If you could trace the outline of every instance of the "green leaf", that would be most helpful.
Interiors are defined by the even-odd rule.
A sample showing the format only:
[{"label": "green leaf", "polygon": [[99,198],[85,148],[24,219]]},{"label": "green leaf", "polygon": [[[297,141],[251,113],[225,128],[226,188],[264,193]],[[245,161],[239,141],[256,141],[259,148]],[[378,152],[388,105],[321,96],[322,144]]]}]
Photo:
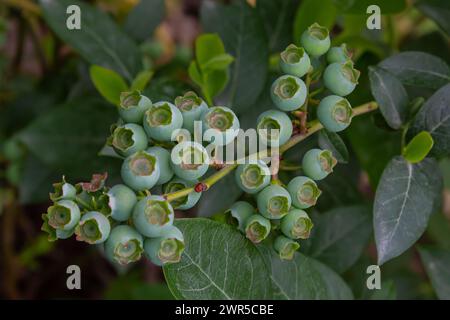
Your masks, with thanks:
[{"label": "green leaf", "polygon": [[407,52],[403,52],[388,58],[382,61],[379,66],[387,70],[394,75],[405,85],[417,86],[426,88],[437,89],[447,84],[450,80],[450,67],[442,60],[432,55],[426,53],[415,51],[411,51]]},{"label": "green leaf", "polygon": [[337,14],[337,10],[335,5],[333,4],[333,0],[324,0],[320,1],[314,0],[303,0],[297,10],[295,19],[294,24],[294,37],[293,42],[300,45],[300,40],[301,36],[306,29],[311,25],[316,22],[325,27],[331,29],[335,22]]},{"label": "green leaf", "polygon": [[308,251],[308,255],[321,261],[334,269],[337,273],[343,273],[357,261],[363,252],[370,239],[372,231],[370,208],[363,206],[349,206],[336,208],[317,216],[318,220],[314,220],[314,226],[311,241],[311,246]]},{"label": "green leaf", "polygon": [[125,22],[124,27],[125,31],[135,39],[139,41],[143,41],[150,37],[153,33],[155,29],[162,21],[164,17],[165,7],[164,0],[141,0],[131,11],[128,15]]},{"label": "green leaf", "polygon": [[[114,70],[123,76],[128,80],[131,81],[141,68],[141,61],[139,51],[136,45],[115,23],[107,14],[86,3],[75,0],[39,0],[45,20],[54,32],[65,42],[73,48],[91,64],[100,65],[106,68]],[[69,30],[66,25],[66,20],[68,17],[66,10],[69,5],[76,5],[80,7],[81,13],[81,29]]]},{"label": "green leaf", "polygon": [[442,300],[449,300],[450,298],[450,250],[446,250],[435,248],[420,248],[419,252],[426,271],[431,280],[432,285],[435,290],[438,297]]},{"label": "green leaf", "polygon": [[[227,103],[236,111],[242,111],[256,101],[263,88],[267,75],[268,68],[269,52],[268,44],[263,22],[256,9],[249,6],[245,0],[241,0],[235,1],[228,5],[224,5],[211,0],[207,0],[202,2],[201,13],[201,19],[202,25],[206,32],[213,32],[219,34],[226,48],[226,52],[232,55],[235,59],[231,69],[230,81],[223,94],[227,100]],[[221,21],[227,23],[217,23]]]},{"label": "green leaf", "polygon": [[127,91],[128,87],[126,83],[121,76],[112,70],[101,67],[102,66],[92,65],[90,68],[90,76],[92,81],[94,85],[103,97],[112,104],[117,105],[120,103],[120,96],[121,92]]},{"label": "green leaf", "polygon": [[406,9],[406,0],[334,0],[334,2],[341,12],[353,14],[367,15],[367,8],[371,5],[376,5],[380,7],[381,14],[389,14],[398,13]]},{"label": "green leaf", "polygon": [[190,75],[191,80],[199,86],[203,86],[203,81],[202,76],[198,67],[198,65],[196,61],[192,61],[189,66],[188,71],[189,77]]},{"label": "green leaf", "polygon": [[374,210],[374,221],[375,237],[378,254],[378,264],[380,265],[400,255],[417,241],[426,229],[429,218],[435,209],[437,201],[439,201],[443,185],[441,174],[436,161],[428,158],[417,164],[408,163],[402,156],[396,156],[388,165],[384,171],[375,195]]},{"label": "green leaf", "polygon": [[225,50],[223,42],[217,34],[203,34],[196,38],[195,45],[195,51],[196,59],[200,68],[203,69],[205,64],[206,64],[212,59],[225,53]]},{"label": "green leaf", "polygon": [[326,149],[331,151],[336,159],[341,163],[348,163],[349,158],[349,154],[346,146],[344,142],[341,138],[337,133],[327,131],[326,129],[322,129],[319,133],[318,139],[318,143],[321,149]]},{"label": "green leaf", "polygon": [[378,103],[381,112],[389,126],[395,129],[399,129],[403,124],[407,116],[407,108],[409,100],[408,95],[402,84],[397,78],[387,71],[378,67],[369,67],[369,75],[372,93]]},{"label": "green leaf", "polygon": [[450,155],[450,84],[448,84],[439,90],[431,97],[425,103],[416,116],[408,132],[408,138],[413,137],[422,131],[428,131],[431,135],[434,141],[434,145],[431,151],[431,155],[438,157]]},{"label": "green leaf", "polygon": [[377,290],[374,291],[370,298],[370,300],[395,300],[397,296],[396,288],[395,285],[394,281],[390,280],[381,283],[381,289]]},{"label": "green leaf", "polygon": [[231,63],[232,63],[234,59],[231,55],[225,53],[216,56],[212,58],[201,66],[205,72],[207,72],[215,70],[226,70]]},{"label": "green leaf", "polygon": [[259,245],[258,248],[264,255],[266,264],[272,273],[271,279],[273,284],[273,299],[294,300],[344,300],[353,299],[353,294],[348,286],[337,273],[322,263],[299,252],[296,253],[292,261],[282,261],[272,248],[265,245]]},{"label": "green leaf", "polygon": [[168,285],[175,298],[180,299],[269,299],[272,295],[272,286],[264,260],[257,248],[233,227],[202,218],[194,218],[190,219],[178,219],[176,224],[184,234],[186,247],[180,263],[163,266],[164,274]]},{"label": "green leaf", "polygon": [[269,47],[271,52],[279,52],[284,50],[292,41],[293,37],[293,31],[292,27],[297,7],[300,1],[298,0],[258,0],[256,3],[256,8],[263,20],[269,40]]},{"label": "green leaf", "polygon": [[429,222],[427,230],[427,237],[429,238],[440,247],[444,249],[450,249],[450,222],[445,215],[441,212],[436,212],[438,213],[432,215]]},{"label": "green leaf", "polygon": [[415,4],[419,10],[436,22],[449,36],[450,34],[450,5],[449,1],[445,0],[422,0]]},{"label": "green leaf", "polygon": [[403,151],[403,157],[409,162],[414,164],[422,161],[429,153],[433,146],[433,139],[431,135],[426,131],[422,131],[413,138],[408,144]]},{"label": "green leaf", "polygon": [[154,75],[154,71],[150,70],[144,70],[139,73],[135,78],[132,83],[130,89],[133,90],[143,91],[146,87],[153,76]]},{"label": "green leaf", "polygon": [[228,72],[221,70],[214,70],[204,74],[203,80],[204,79],[203,89],[206,95],[212,99],[214,97],[220,93],[224,90],[229,79]]}]

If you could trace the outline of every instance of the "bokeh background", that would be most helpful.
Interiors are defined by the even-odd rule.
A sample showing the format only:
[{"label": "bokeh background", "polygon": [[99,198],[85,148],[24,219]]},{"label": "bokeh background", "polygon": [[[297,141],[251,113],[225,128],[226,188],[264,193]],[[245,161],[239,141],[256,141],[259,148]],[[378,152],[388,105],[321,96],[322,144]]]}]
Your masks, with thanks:
[{"label": "bokeh background", "polygon": [[[8,299],[98,298],[151,299],[168,299],[172,297],[164,282],[162,271],[144,260],[125,269],[112,266],[97,248],[72,240],[48,242],[46,234],[40,231],[41,215],[49,205],[48,194],[63,174],[71,182],[88,181],[93,173],[108,172],[110,185],[119,180],[118,173],[120,160],[99,154],[109,133],[109,126],[118,118],[115,108],[102,99],[90,80],[89,67],[93,62],[56,34],[43,16],[39,2],[30,0],[1,0],[0,8],[0,297]],[[270,77],[277,73],[276,54],[294,39],[300,31],[315,20],[329,24],[336,43],[346,42],[354,51],[357,68],[364,72],[360,87],[352,97],[353,101],[365,102],[372,100],[367,79],[367,67],[398,51],[417,50],[431,53],[450,63],[449,37],[442,30],[449,30],[449,20],[430,19],[426,6],[415,6],[412,1],[383,1],[382,30],[369,31],[365,26],[367,15],[351,0],[323,0],[319,11],[312,1],[288,0],[248,0],[248,4],[252,9],[246,18],[248,29],[255,29],[244,41],[267,40],[268,50],[263,52],[253,51],[254,59],[267,61],[267,67],[262,72],[260,93],[270,84]],[[137,43],[143,68],[155,72],[144,93],[154,101],[171,99],[196,86],[189,79],[187,69],[193,57],[193,45],[198,34],[211,28],[207,7],[215,2],[230,3],[234,1],[168,0],[87,0],[92,7],[107,14],[122,32],[114,34],[114,30],[101,36],[114,38],[119,47],[125,36]],[[351,156],[367,164],[364,169],[353,162],[336,175],[321,206],[324,210],[331,207],[338,196],[338,202],[373,199],[373,184],[398,146],[397,140],[390,139],[392,134],[379,128],[371,117],[355,125],[346,138],[352,145]],[[395,297],[402,299],[419,298],[430,299],[435,297],[416,251],[410,250],[400,258],[387,264],[384,270],[393,280],[386,288],[395,287]],[[443,211],[434,216],[421,242],[434,242],[450,248],[449,160],[441,163],[447,177]],[[241,195],[229,180],[217,185],[197,207],[179,216],[211,215],[222,210]],[[375,251],[372,244],[355,265],[344,274],[359,298],[367,298],[368,294],[362,286],[365,266],[374,262]],[[66,268],[72,264],[79,265],[82,272],[82,290],[68,290],[66,286]],[[268,94],[262,94],[251,101],[243,101],[260,113]],[[237,21],[232,18],[213,21],[217,28],[226,27]],[[247,111],[243,126],[250,126],[258,114]],[[333,195],[333,188],[341,190],[345,195]],[[349,180],[354,186],[343,185],[343,180]],[[378,143],[384,136],[389,137],[385,143]]]}]

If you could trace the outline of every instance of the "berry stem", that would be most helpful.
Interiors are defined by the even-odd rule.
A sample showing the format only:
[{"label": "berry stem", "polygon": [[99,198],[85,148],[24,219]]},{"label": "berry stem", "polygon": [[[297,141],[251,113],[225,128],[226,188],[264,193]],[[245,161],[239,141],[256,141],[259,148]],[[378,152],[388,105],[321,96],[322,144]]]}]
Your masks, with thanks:
[{"label": "berry stem", "polygon": [[[280,147],[279,152],[280,156],[282,154],[316,132],[317,132],[323,128],[319,121],[315,120],[308,123],[308,128],[306,132],[301,134],[296,135],[290,138],[285,144]],[[207,190],[213,185],[221,179],[233,171],[238,165],[238,163],[234,163],[232,164],[226,164],[223,168],[202,181],[206,186]],[[362,115],[375,110],[378,108],[378,103],[372,101],[353,108],[353,116],[357,116]],[[183,197],[195,191],[195,187],[190,187],[175,192],[164,195],[164,196],[168,201],[172,201],[179,198]],[[245,158],[247,159],[254,158],[256,155],[251,155]],[[267,150],[263,151],[267,153]]]}]

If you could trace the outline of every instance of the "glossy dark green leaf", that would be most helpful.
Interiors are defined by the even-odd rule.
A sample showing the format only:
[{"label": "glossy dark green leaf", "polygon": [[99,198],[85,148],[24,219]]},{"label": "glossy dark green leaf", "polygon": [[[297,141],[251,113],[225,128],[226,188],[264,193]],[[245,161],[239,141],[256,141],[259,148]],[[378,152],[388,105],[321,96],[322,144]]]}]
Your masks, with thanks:
[{"label": "glossy dark green leaf", "polygon": [[381,283],[381,289],[376,289],[370,297],[371,300],[395,300],[397,296],[396,289],[394,281],[390,280]]},{"label": "glossy dark green leaf", "polygon": [[269,39],[269,47],[272,52],[279,52],[285,49],[289,44],[293,42],[293,31],[292,27],[297,7],[300,1],[298,0],[260,0],[256,2],[256,8],[263,19],[266,30]]},{"label": "glossy dark green leaf", "polygon": [[176,299],[271,299],[272,295],[272,285],[269,273],[262,256],[254,245],[241,234],[236,228],[217,222],[201,218],[193,218],[191,219],[178,219],[176,224],[184,234],[186,247],[180,263],[164,266],[164,272],[167,283]]},{"label": "glossy dark green leaf", "polygon": [[374,206],[374,222],[375,237],[378,254],[378,264],[380,265],[400,255],[417,241],[426,229],[430,216],[436,208],[436,202],[440,200],[440,196],[443,186],[442,177],[436,161],[428,158],[417,164],[408,163],[401,155],[393,158],[384,171],[376,192]]},{"label": "glossy dark green leaf", "polygon": [[320,1],[314,0],[303,0],[297,10],[295,19],[294,24],[294,38],[293,40],[296,44],[300,44],[300,40],[301,36],[306,29],[311,25],[316,22],[325,27],[331,29],[335,22],[337,14],[337,9],[332,0],[324,0]]},{"label": "glossy dark green leaf", "polygon": [[318,216],[318,221],[314,220],[313,232],[311,236],[311,246],[308,251],[308,255],[321,261],[334,269],[337,273],[343,273],[355,263],[361,255],[364,249],[367,245],[372,233],[372,219],[369,208],[365,206],[349,206],[347,207],[341,207],[333,209]]},{"label": "glossy dark green leaf", "polygon": [[408,132],[408,137],[411,138],[422,131],[426,131],[430,133],[434,141],[434,145],[431,154],[438,157],[448,155],[450,155],[450,84],[447,85],[438,90],[432,97],[428,99],[416,116],[410,129]]},{"label": "glossy dark green leaf", "polygon": [[[86,3],[75,0],[39,0],[45,21],[59,37],[77,51],[89,62],[116,71],[127,79],[131,81],[141,68],[141,63],[139,51],[136,45],[115,23],[107,14],[92,6]],[[76,5],[80,7],[81,13],[81,29],[69,30],[66,25],[66,21],[68,17],[66,10],[69,5]]]},{"label": "glossy dark green leaf", "polygon": [[338,9],[342,12],[352,14],[367,15],[367,8],[371,5],[377,5],[380,9],[381,14],[389,14],[398,13],[402,11],[406,8],[406,0],[333,0]]},{"label": "glossy dark green leaf", "polygon": [[334,157],[341,163],[348,163],[349,158],[349,154],[346,146],[344,142],[341,138],[337,133],[331,132],[323,129],[319,132],[318,141],[319,145],[321,149],[326,149],[332,151]]},{"label": "glossy dark green leaf", "polygon": [[444,61],[437,57],[423,52],[413,51],[403,52],[390,57],[382,61],[379,66],[387,70],[401,80],[403,84],[434,89],[438,89],[450,81],[450,68]]},{"label": "glossy dark green leaf", "polygon": [[225,103],[229,104],[234,110],[241,111],[256,101],[263,88],[267,74],[268,66],[268,43],[263,22],[256,9],[249,6],[245,0],[239,0],[227,5],[222,4],[211,0],[207,0],[202,2],[201,13],[201,20],[205,31],[219,34],[225,45],[226,52],[232,55],[235,59],[231,67],[231,72],[229,84],[223,93],[227,101]]},{"label": "glossy dark green leaf", "polygon": [[125,31],[135,39],[139,41],[143,41],[150,37],[153,33],[157,26],[160,24],[164,17],[165,9],[165,5],[164,0],[141,0],[131,11],[128,15],[125,22],[124,27]]},{"label": "glossy dark green leaf", "polygon": [[438,297],[442,300],[450,300],[450,267],[449,269],[450,261],[450,250],[446,250],[435,248],[420,248],[419,250],[422,261],[425,267],[426,271],[428,275],[431,280],[432,285],[435,290]]},{"label": "glossy dark green leaf", "polygon": [[450,2],[446,0],[422,0],[415,4],[418,9],[433,20],[450,36]]},{"label": "glossy dark green leaf", "polygon": [[407,92],[401,82],[393,75],[384,69],[377,67],[369,67],[369,75],[371,86],[371,91],[379,106],[381,112],[389,126],[395,129],[399,129],[403,124],[407,115],[407,108],[409,100]]},{"label": "glossy dark green leaf", "polygon": [[433,146],[433,139],[429,133],[425,131],[422,131],[413,138],[408,144],[403,151],[403,156],[408,162],[413,163],[417,163],[423,160],[429,153]]},{"label": "glossy dark green leaf", "polygon": [[127,91],[128,87],[126,83],[121,76],[112,70],[95,65],[90,67],[90,76],[93,83],[99,92],[106,100],[115,105],[118,105],[120,102],[120,96],[121,92]]}]

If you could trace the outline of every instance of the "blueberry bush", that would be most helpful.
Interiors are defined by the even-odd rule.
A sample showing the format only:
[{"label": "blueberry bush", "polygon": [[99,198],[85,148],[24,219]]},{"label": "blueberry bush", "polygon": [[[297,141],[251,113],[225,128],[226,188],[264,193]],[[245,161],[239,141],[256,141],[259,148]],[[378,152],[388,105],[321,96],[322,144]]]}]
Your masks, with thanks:
[{"label": "blueberry bush", "polygon": [[[39,0],[5,1],[0,8],[0,150],[0,218],[2,295],[8,298],[42,298],[67,297],[149,299],[450,299],[450,41],[450,6],[447,0],[323,0],[135,0],[119,1]],[[69,291],[65,287],[66,267],[75,264],[82,268],[83,292]],[[257,143],[240,135],[254,129]],[[378,280],[371,280],[372,270],[378,271]]]}]

